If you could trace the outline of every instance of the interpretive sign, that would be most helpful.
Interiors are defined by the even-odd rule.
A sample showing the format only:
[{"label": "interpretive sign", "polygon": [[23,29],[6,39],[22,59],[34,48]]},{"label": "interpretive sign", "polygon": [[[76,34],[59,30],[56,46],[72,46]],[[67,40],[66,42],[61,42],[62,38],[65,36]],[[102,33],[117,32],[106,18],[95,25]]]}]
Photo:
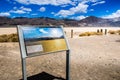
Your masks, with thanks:
[{"label": "interpretive sign", "polygon": [[21,30],[19,32],[21,33],[19,34],[23,36],[19,37],[22,38],[24,42],[24,44],[23,44],[25,47],[26,54],[27,56],[32,55],[36,55],[48,53],[60,51],[68,50],[68,48],[66,40],[64,34],[64,32],[61,26],[19,26],[19,29],[17,30]]},{"label": "interpretive sign", "polygon": [[21,25],[17,26],[18,33],[19,37],[19,41],[21,50],[21,54],[22,66],[23,80],[27,80],[26,67],[26,58],[27,58],[40,55],[50,53],[61,51],[66,51],[66,80],[69,80],[70,79],[69,75],[70,77],[69,66],[69,58],[70,50],[68,44],[68,43],[64,34],[63,28],[60,26],[19,26]]}]

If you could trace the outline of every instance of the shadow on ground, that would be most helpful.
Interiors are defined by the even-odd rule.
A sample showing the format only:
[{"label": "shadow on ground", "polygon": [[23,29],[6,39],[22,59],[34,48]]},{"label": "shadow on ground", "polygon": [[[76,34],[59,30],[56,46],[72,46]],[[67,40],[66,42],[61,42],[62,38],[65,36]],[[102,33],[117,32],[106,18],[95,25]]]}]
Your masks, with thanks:
[{"label": "shadow on ground", "polygon": [[[60,77],[56,77],[52,75],[45,72],[43,72],[29,77],[27,77],[27,80],[66,80]],[[19,79],[22,80],[24,79]]]},{"label": "shadow on ground", "polygon": [[120,42],[120,40],[116,40],[116,42]]}]

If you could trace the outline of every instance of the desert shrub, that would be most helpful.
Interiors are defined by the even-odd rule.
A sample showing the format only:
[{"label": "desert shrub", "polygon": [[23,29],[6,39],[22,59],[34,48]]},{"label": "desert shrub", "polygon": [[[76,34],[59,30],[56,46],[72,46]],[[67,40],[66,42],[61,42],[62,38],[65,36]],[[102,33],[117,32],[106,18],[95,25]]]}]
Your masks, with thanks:
[{"label": "desert shrub", "polygon": [[85,32],[83,33],[82,33],[78,36],[82,37],[80,36],[85,36],[98,35],[102,35],[104,33],[100,32]]},{"label": "desert shrub", "polygon": [[120,30],[117,30],[116,33],[118,33],[120,36]]},{"label": "desert shrub", "polygon": [[86,33],[82,33],[78,36],[90,36],[89,32],[84,32]]},{"label": "desert shrub", "polygon": [[0,35],[0,42],[7,42],[8,38],[6,34],[2,34],[4,35]]},{"label": "desert shrub", "polygon": [[18,42],[18,35],[14,33],[13,34],[9,34],[9,35],[6,34],[0,35],[0,42]]},{"label": "desert shrub", "polygon": [[8,40],[11,42],[18,42],[18,38],[16,37],[12,37],[12,38]]},{"label": "desert shrub", "polygon": [[13,33],[13,34],[8,35],[8,42],[18,42],[18,35]]},{"label": "desert shrub", "polygon": [[111,34],[116,34],[116,31],[112,30],[109,30],[108,33]]},{"label": "desert shrub", "polygon": [[101,32],[97,33],[95,34],[97,35],[103,35],[103,33]]}]

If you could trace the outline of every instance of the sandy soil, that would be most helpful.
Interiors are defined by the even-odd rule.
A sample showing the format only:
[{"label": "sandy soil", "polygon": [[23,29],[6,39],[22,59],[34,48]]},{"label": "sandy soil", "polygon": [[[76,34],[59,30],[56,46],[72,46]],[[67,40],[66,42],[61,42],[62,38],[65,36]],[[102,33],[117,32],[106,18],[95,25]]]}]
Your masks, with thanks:
[{"label": "sandy soil", "polygon": [[103,32],[106,28],[109,32],[109,30],[119,30],[120,28],[120,27],[65,27],[64,30],[68,32],[72,32],[70,31],[73,30],[76,32],[81,32],[94,31],[98,31],[96,30],[100,29],[98,30],[103,29]]},{"label": "sandy soil", "polygon": [[[95,31],[96,32],[99,28],[99,30],[102,29],[104,33],[105,29],[107,29],[107,31],[112,30],[120,30],[120,27],[64,27],[64,31],[67,32],[67,35],[70,35],[72,29],[74,33],[79,33],[86,32],[90,31],[88,32]],[[7,28],[2,27],[1,29],[0,27],[0,36],[2,34],[6,34],[17,33],[17,28],[13,27],[10,28],[6,27]]]},{"label": "sandy soil", "polygon": [[4,28],[3,27],[1,28],[0,26],[0,36],[2,34],[6,34],[17,33],[17,28],[11,28],[13,27],[9,28],[8,27]]},{"label": "sandy soil", "polygon": [[[70,38],[68,39],[70,44],[71,50],[71,74],[71,80],[120,80],[120,36],[118,35],[108,35],[104,36],[95,36],[76,38]],[[60,77],[65,78],[65,52],[58,52],[60,53],[56,53],[39,56],[30,58],[27,59],[27,75],[30,76],[40,73],[45,72],[56,77]],[[21,65],[21,59],[19,47],[18,43],[0,43],[0,80],[18,80],[22,78]]]},{"label": "sandy soil", "polygon": [[71,30],[73,30],[73,36],[74,38],[78,38],[79,34],[86,32],[97,32],[97,30],[101,31],[102,28],[103,34],[105,34],[105,30],[107,30],[107,36],[108,34],[109,36],[108,32],[111,30],[115,30],[114,31],[120,30],[120,27],[67,27],[63,29],[65,30],[63,31],[65,31],[68,38],[72,37],[71,36]]}]

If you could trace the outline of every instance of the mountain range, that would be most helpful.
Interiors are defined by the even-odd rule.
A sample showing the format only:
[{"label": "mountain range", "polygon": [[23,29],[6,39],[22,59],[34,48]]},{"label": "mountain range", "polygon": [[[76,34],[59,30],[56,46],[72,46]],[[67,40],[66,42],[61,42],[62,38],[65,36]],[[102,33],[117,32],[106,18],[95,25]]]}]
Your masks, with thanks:
[{"label": "mountain range", "polygon": [[90,17],[87,17],[81,20],[67,19],[57,19],[46,17],[33,18],[21,17],[12,18],[6,17],[0,17],[0,25],[1,27],[5,26],[9,26],[24,25],[62,25],[66,27],[82,27],[80,26],[85,27],[87,26],[92,27],[107,27],[105,26],[114,27],[112,26],[116,27],[120,27],[120,17],[116,18],[109,19],[105,19],[93,16],[88,16]]}]

